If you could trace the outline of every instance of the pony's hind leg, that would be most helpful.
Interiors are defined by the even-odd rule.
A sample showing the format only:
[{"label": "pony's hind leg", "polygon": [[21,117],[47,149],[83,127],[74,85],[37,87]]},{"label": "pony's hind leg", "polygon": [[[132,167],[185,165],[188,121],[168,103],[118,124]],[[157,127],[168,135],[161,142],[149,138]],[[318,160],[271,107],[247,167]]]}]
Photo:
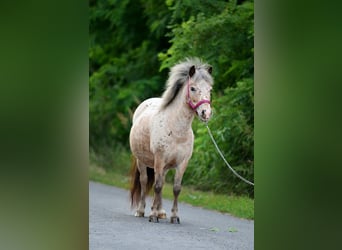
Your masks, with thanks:
[{"label": "pony's hind leg", "polygon": [[138,167],[140,174],[141,195],[141,198],[139,202],[138,207],[135,214],[136,217],[144,217],[145,208],[146,204],[145,200],[147,189],[148,176],[147,173],[147,167],[139,163],[139,160],[138,163]]}]

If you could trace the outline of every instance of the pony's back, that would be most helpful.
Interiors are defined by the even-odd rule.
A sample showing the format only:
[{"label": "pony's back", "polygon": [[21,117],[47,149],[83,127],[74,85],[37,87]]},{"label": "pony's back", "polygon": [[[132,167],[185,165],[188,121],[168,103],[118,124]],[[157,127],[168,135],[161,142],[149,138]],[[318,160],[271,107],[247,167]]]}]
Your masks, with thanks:
[{"label": "pony's back", "polygon": [[162,99],[160,98],[151,98],[144,101],[138,106],[133,115],[133,125],[136,121],[142,114],[151,116],[154,113],[158,110],[162,102]]}]

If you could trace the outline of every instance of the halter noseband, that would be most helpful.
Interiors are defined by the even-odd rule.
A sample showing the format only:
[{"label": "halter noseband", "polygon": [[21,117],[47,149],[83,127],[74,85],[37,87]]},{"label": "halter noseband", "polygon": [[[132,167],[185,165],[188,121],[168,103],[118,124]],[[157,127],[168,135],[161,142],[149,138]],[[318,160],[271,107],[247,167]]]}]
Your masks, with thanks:
[{"label": "halter noseband", "polygon": [[187,104],[193,109],[191,110],[196,110],[199,106],[205,103],[211,104],[212,103],[208,100],[204,99],[200,101],[196,104],[194,104],[191,100],[189,92],[190,90],[190,77],[189,77],[187,89]]}]

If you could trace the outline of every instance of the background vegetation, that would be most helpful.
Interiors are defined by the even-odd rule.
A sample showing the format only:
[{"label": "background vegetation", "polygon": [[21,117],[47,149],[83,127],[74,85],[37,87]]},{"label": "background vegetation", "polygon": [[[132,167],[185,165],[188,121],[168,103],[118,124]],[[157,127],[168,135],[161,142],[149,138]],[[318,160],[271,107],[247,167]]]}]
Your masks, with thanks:
[{"label": "background vegetation", "polygon": [[[199,57],[213,66],[213,74],[215,81],[212,99],[214,114],[209,124],[220,147],[227,159],[239,174],[253,182],[254,178],[254,60],[254,1],[176,0],[144,0],[139,1],[125,0],[90,0],[90,21],[89,68],[90,80],[89,84],[90,140],[91,160],[106,169],[116,171],[124,174],[128,172],[130,163],[128,138],[132,114],[139,103],[148,97],[161,96],[166,81],[169,68],[180,60],[193,56]],[[218,193],[254,196],[254,188],[234,176],[219,157],[207,133],[205,126],[196,120],[193,125],[195,136],[194,152],[183,180],[184,185],[191,185],[198,189],[214,191]],[[171,173],[167,179],[173,178]]]}]

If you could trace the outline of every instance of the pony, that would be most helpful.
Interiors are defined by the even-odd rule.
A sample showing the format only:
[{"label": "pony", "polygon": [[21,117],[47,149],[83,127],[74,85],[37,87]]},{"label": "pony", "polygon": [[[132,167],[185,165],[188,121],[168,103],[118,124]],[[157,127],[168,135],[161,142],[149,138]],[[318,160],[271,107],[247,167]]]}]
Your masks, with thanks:
[{"label": "pony", "polygon": [[208,65],[197,58],[188,58],[183,61],[173,66],[170,71],[165,90],[161,98],[151,98],[144,101],[138,106],[133,115],[132,123],[129,138],[132,155],[131,180],[130,195],[132,208],[137,207],[135,214],[138,217],[144,217],[146,203],[145,198],[153,186],[154,192],[153,202],[149,219],[150,222],[159,222],[159,219],[166,219],[166,213],[162,206],[162,191],[168,169],[176,169],[174,180],[173,190],[174,198],[170,220],[171,223],[181,223],[178,214],[178,199],[181,189],[182,178],[192,154],[193,150],[194,136],[192,128],[192,121],[196,115],[203,122],[208,122],[211,116],[211,90],[213,85],[212,70],[212,66]]}]

